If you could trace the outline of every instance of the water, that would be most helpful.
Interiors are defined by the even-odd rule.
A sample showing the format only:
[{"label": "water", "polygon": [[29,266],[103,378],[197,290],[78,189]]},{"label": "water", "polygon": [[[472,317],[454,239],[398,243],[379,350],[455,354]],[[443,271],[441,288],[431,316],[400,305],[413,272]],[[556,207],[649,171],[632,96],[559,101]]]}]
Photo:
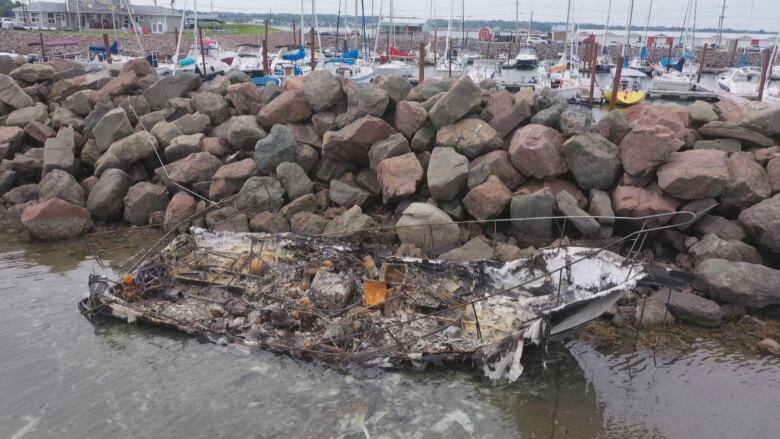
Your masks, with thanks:
[{"label": "water", "polygon": [[699,337],[689,348],[673,356],[626,348],[602,348],[589,341],[552,344],[545,370],[538,351],[525,356],[526,372],[515,384],[494,386],[468,370],[449,370],[388,372],[371,369],[336,369],[265,352],[206,344],[180,334],[112,321],[89,322],[79,314],[75,303],[86,294],[86,278],[92,271],[109,273],[88,255],[99,254],[107,264],[117,263],[157,236],[158,232],[119,232],[68,243],[30,244],[15,234],[0,235],[0,426],[1,438],[250,437],[333,437],[356,438],[369,437],[604,438],[776,438],[780,421],[774,414],[780,402],[780,360],[756,355],[737,344],[729,345]]}]

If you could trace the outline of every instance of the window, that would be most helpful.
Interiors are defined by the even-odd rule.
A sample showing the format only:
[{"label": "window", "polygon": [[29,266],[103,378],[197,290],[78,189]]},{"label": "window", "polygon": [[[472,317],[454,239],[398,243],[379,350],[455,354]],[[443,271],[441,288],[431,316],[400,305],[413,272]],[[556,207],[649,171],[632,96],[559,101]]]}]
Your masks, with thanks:
[{"label": "window", "polygon": [[55,14],[53,13],[47,13],[47,23],[51,24],[55,24],[56,20],[55,19]]},{"label": "window", "polygon": [[37,23],[41,20],[40,19],[39,13],[35,12],[34,12],[32,13],[31,14],[31,22],[33,23]]}]

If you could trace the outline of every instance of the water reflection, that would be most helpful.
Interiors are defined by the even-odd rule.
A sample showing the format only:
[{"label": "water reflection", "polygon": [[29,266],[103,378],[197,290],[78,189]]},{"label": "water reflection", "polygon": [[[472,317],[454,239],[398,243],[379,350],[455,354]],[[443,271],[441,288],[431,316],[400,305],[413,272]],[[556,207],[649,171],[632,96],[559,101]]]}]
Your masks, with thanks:
[{"label": "water reflection", "polygon": [[671,358],[641,350],[636,353],[600,348],[582,341],[551,345],[546,361],[540,351],[528,351],[524,358],[526,372],[517,383],[494,386],[467,369],[393,372],[360,368],[337,369],[266,352],[204,343],[181,334],[112,321],[89,322],[78,313],[75,303],[86,294],[86,279],[90,272],[104,270],[87,256],[95,252],[109,262],[122,261],[138,248],[114,248],[137,238],[117,234],[106,241],[32,244],[7,239],[0,242],[0,385],[0,437],[229,437],[341,437],[345,438],[378,437],[512,437],[537,438],[776,437],[780,422],[769,414],[779,404],[780,362],[717,343],[694,340],[694,349]]}]

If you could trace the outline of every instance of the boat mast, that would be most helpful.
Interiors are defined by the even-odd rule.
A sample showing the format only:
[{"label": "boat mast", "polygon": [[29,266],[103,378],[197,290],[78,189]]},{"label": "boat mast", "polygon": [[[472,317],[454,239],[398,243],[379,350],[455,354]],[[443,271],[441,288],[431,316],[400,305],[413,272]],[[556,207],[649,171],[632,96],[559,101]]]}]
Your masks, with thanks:
[{"label": "boat mast", "polygon": [[178,62],[183,31],[185,23],[186,8],[187,0],[184,0],[184,4],[183,7],[181,20],[177,42],[176,48],[172,65],[172,75],[174,75],[176,70],[176,66]]},{"label": "boat mast", "polygon": [[338,53],[340,49],[339,48],[339,38],[340,40],[339,34],[340,20],[341,0],[339,0],[338,7],[337,17],[336,32],[336,53]]},{"label": "boat mast", "polygon": [[607,53],[607,37],[610,18],[611,10],[612,0],[609,0],[606,20],[602,44],[602,49],[604,53]]},{"label": "boat mast", "polygon": [[465,21],[465,0],[461,0],[461,30],[462,34],[461,36],[462,46],[461,51],[464,52],[466,47]]},{"label": "boat mast", "polygon": [[567,57],[566,53],[568,46],[569,30],[570,22],[571,0],[568,0],[567,12],[566,17],[566,26],[565,30],[564,49],[564,63],[566,62],[565,59]]},{"label": "boat mast", "polygon": [[530,16],[528,24],[528,30],[526,42],[526,45],[530,45],[529,41],[528,40],[530,37],[532,27],[533,15],[533,10],[530,11]]},{"label": "boat mast", "polygon": [[451,7],[446,36],[445,53],[448,65],[451,65],[452,59],[451,60],[450,39],[450,34],[452,25],[453,15],[455,0],[451,0]]},{"label": "boat mast", "polygon": [[519,0],[516,0],[515,3],[516,7],[515,26],[516,27],[515,32],[515,44],[518,48],[519,47],[518,43],[519,33]]},{"label": "boat mast", "polygon": [[694,0],[693,20],[692,31],[691,46],[691,50],[694,50],[696,46],[696,40],[695,42],[696,34],[696,20],[697,16],[698,0]]},{"label": "boat mast", "polygon": [[650,0],[647,17],[646,22],[644,29],[643,38],[645,45],[646,48],[647,46],[647,38],[649,23],[651,15],[653,4],[653,0]]},{"label": "boat mast", "polygon": [[[395,47],[395,38],[394,15],[394,5],[393,0],[389,0],[389,6],[390,28],[390,34],[391,44],[390,42],[391,47]],[[388,53],[388,58],[390,54]]]},{"label": "boat mast", "polygon": [[719,18],[718,31],[716,42],[717,46],[720,47],[721,45],[722,30],[723,28],[724,18],[726,5],[726,1],[724,0],[723,0],[721,14]]},{"label": "boat mast", "polygon": [[624,43],[622,50],[622,56],[625,57],[626,49],[630,44],[630,33],[632,22],[633,14],[634,0],[631,0],[629,5],[628,18],[626,26],[626,35]]},{"label": "boat mast", "polygon": [[[368,51],[368,42],[366,36],[365,13],[365,9],[364,0],[361,0],[362,22],[362,28],[363,46],[365,59],[368,59],[369,54]],[[311,1],[314,2],[314,0]]]},{"label": "boat mast", "polygon": [[304,38],[305,38],[304,29],[304,0],[301,0],[300,11],[301,9],[300,26],[300,40],[301,47],[305,47]]}]

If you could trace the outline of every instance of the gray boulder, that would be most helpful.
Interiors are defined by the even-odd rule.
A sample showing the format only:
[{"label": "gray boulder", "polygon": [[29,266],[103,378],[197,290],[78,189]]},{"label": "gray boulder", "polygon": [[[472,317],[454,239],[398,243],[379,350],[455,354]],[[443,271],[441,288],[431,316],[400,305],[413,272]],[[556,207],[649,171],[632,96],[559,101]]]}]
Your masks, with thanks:
[{"label": "gray boulder", "polygon": [[772,139],[758,132],[745,128],[734,122],[729,122],[713,121],[702,126],[699,130],[699,134],[707,138],[729,138],[738,140],[744,143],[750,144],[757,147],[772,147],[774,143]]},{"label": "gray boulder", "polygon": [[168,146],[173,139],[184,134],[174,122],[163,121],[154,125],[150,132],[157,140],[163,148]]},{"label": "gray boulder", "polygon": [[614,224],[614,218],[609,218],[615,215],[611,204],[611,200],[609,194],[603,191],[596,189],[592,189],[589,194],[588,213],[595,217],[602,217],[600,218],[594,218],[601,224],[606,225],[610,225]]},{"label": "gray boulder", "polygon": [[196,113],[186,114],[176,119],[174,123],[183,134],[190,134],[203,133],[207,130],[211,123],[211,120],[208,115],[198,112]]},{"label": "gray boulder", "polygon": [[237,208],[251,218],[264,211],[276,212],[283,206],[285,192],[281,183],[276,179],[272,177],[261,177],[256,176],[248,178],[236,196],[234,204]]},{"label": "gray boulder", "polygon": [[459,195],[469,175],[469,163],[468,158],[456,152],[455,149],[447,147],[436,147],[431,154],[431,159],[427,171],[427,178],[429,189],[433,198],[439,201],[450,201]]},{"label": "gray boulder", "polygon": [[406,99],[409,93],[413,88],[410,82],[405,78],[398,76],[379,76],[373,80],[377,87],[385,90],[390,100],[395,104]]},{"label": "gray boulder", "polygon": [[228,132],[228,143],[236,149],[247,150],[253,150],[259,140],[264,138],[268,135],[258,124],[255,117],[250,115],[234,117]]},{"label": "gray boulder", "polygon": [[559,119],[559,126],[562,133],[566,136],[584,135],[590,132],[593,124],[593,118],[591,109],[589,108],[577,105],[568,105],[562,112]]},{"label": "gray boulder", "polygon": [[554,105],[538,112],[531,117],[530,122],[532,124],[537,124],[546,126],[552,128],[557,128],[559,123],[560,117],[565,107],[564,105]]},{"label": "gray boulder", "polygon": [[282,162],[294,162],[296,158],[296,147],[297,143],[295,139],[292,131],[288,126],[276,124],[272,127],[269,134],[256,142],[254,156],[257,167],[261,174],[267,174],[273,170]]},{"label": "gray boulder", "polygon": [[177,75],[165,76],[144,91],[143,94],[150,106],[152,110],[158,110],[163,108],[170,99],[183,96],[189,92],[196,91],[201,85],[201,76],[194,73],[178,73]]},{"label": "gray boulder", "polygon": [[736,139],[715,139],[713,140],[699,140],[694,143],[693,149],[713,149],[722,151],[728,153],[737,152],[741,151],[741,142]]},{"label": "gray boulder", "polygon": [[47,64],[27,63],[18,67],[9,73],[10,76],[15,79],[31,83],[46,81],[50,80],[53,76],[55,72],[55,68]]},{"label": "gray boulder", "polygon": [[736,304],[751,308],[763,308],[767,306],[780,304],[780,271],[761,265],[744,262],[737,262],[720,259],[708,259],[699,264],[696,268],[695,272],[700,278],[705,293],[710,297],[720,301]]},{"label": "gray boulder", "polygon": [[672,292],[667,305],[669,312],[678,320],[705,327],[715,327],[720,326],[723,315],[721,308],[717,303],[713,301],[688,292],[678,291]]},{"label": "gray boulder", "polygon": [[117,168],[125,170],[129,169],[135,163],[145,159],[153,155],[158,146],[157,138],[145,132],[137,132],[129,136],[114,142],[102,156],[98,160],[95,166],[95,175],[100,176],[106,169],[113,168]]},{"label": "gray boulder", "polygon": [[87,200],[87,207],[91,215],[94,220],[107,222],[120,220],[123,216],[124,208],[124,198],[131,184],[131,178],[123,169],[107,169],[101,176],[90,191]]},{"label": "gray boulder", "polygon": [[470,159],[473,159],[491,151],[501,149],[503,142],[501,137],[496,130],[492,128],[489,124],[481,119],[475,118],[467,118],[452,125],[441,127],[436,134],[436,142],[437,146],[441,146],[454,148],[459,153],[464,155]]},{"label": "gray boulder", "polygon": [[769,137],[774,137],[780,135],[780,107],[772,106],[762,110],[749,112],[743,119],[741,123],[742,126],[750,130],[755,131]]},{"label": "gray boulder", "polygon": [[75,112],[83,116],[88,115],[92,110],[93,105],[90,99],[90,95],[95,91],[93,90],[81,90],[66,98],[65,102],[68,107]]},{"label": "gray boulder", "polygon": [[[541,190],[531,194],[525,195],[518,195],[512,198],[510,205],[510,218],[515,219],[522,219],[544,217],[551,217],[556,203],[555,197],[547,190]],[[553,231],[553,220],[549,219],[542,219],[536,220],[533,219],[529,220],[512,222],[512,227],[516,238],[518,242],[536,247],[547,245],[552,242],[554,238]]]},{"label": "gray boulder", "polygon": [[95,102],[92,111],[84,118],[84,127],[82,131],[83,134],[88,137],[93,135],[94,128],[104,115],[113,109],[114,107],[110,99],[101,99]]},{"label": "gray boulder", "polygon": [[184,158],[194,153],[201,152],[204,135],[205,134],[199,133],[198,134],[186,135],[182,135],[173,139],[164,151],[166,159],[170,162],[173,162]]},{"label": "gray boulder", "polygon": [[339,78],[327,71],[323,70],[315,70],[304,77],[302,88],[303,94],[315,112],[323,111],[337,103],[343,96],[341,85]]},{"label": "gray boulder", "polygon": [[585,190],[594,189],[608,190],[612,188],[622,168],[619,156],[619,147],[600,135],[595,133],[584,135],[577,135],[567,140],[562,147],[563,156],[569,169],[580,187]]},{"label": "gray boulder", "polygon": [[21,214],[21,221],[32,238],[47,241],[73,238],[88,231],[92,225],[87,209],[67,202],[57,198],[53,198],[42,202],[25,207]]},{"label": "gray boulder", "polygon": [[494,252],[493,247],[482,238],[480,236],[473,238],[460,247],[454,249],[444,253],[439,256],[439,259],[449,261],[466,262],[482,260],[492,260],[494,257]]},{"label": "gray boulder", "polygon": [[372,198],[372,194],[359,186],[352,184],[343,182],[339,180],[331,180],[328,195],[331,201],[342,207],[349,207],[355,205],[363,206]]},{"label": "gray boulder", "polygon": [[10,106],[18,109],[31,106],[34,104],[33,99],[23,91],[21,87],[17,84],[15,80],[9,76],[4,74],[0,74],[0,101]]},{"label": "gray boulder", "polygon": [[66,172],[61,170],[55,169],[45,175],[39,184],[39,201],[44,201],[53,198],[59,198],[72,204],[85,207],[85,190],[76,180],[73,176]]},{"label": "gray boulder", "polygon": [[163,186],[145,182],[139,182],[129,188],[124,198],[124,219],[128,222],[134,225],[145,225],[149,224],[149,217],[152,213],[165,210],[169,202],[169,197],[168,190]]},{"label": "gray boulder", "polygon": [[755,264],[762,264],[761,256],[755,248],[743,242],[735,240],[725,240],[720,238],[714,234],[708,234],[692,245],[688,250],[695,266],[709,259],[721,259],[739,262],[747,262]]},{"label": "gray boulder", "polygon": [[191,102],[193,109],[208,116],[213,124],[217,125],[222,123],[230,118],[230,110],[224,97],[219,94],[211,92],[200,92],[192,95]]},{"label": "gray boulder", "polygon": [[290,162],[281,162],[276,168],[276,176],[281,183],[285,190],[289,199],[293,200],[303,195],[312,193],[313,189],[313,184],[303,169],[298,164]]},{"label": "gray boulder", "polygon": [[370,216],[363,214],[359,205],[355,205],[350,208],[327,223],[323,231],[328,239],[337,239],[353,241],[361,241],[367,234],[367,230],[375,225],[374,221]]},{"label": "gray boulder", "polygon": [[402,155],[410,152],[409,144],[406,138],[400,133],[396,133],[373,144],[368,151],[369,165],[370,169],[376,170],[382,160],[388,158]]},{"label": "gray boulder", "polygon": [[5,126],[13,126],[24,127],[30,122],[35,120],[42,123],[45,123],[48,117],[48,109],[46,105],[40,102],[33,105],[20,108],[10,113],[5,120]]},{"label": "gray boulder", "polygon": [[609,112],[598,121],[593,128],[593,131],[600,134],[618,146],[625,136],[631,129],[631,127],[623,115],[623,110],[616,109]]},{"label": "gray boulder", "polygon": [[98,122],[93,129],[93,134],[95,139],[96,145],[101,152],[105,152],[113,142],[127,136],[133,133],[133,129],[125,111],[120,108],[116,108],[106,113]]},{"label": "gray boulder", "polygon": [[596,235],[600,229],[599,223],[586,212],[579,207],[577,199],[572,195],[565,191],[560,191],[556,196],[557,206],[562,215],[572,217],[568,219],[582,235],[588,237]]},{"label": "gray boulder", "polygon": [[457,247],[460,241],[460,230],[457,224],[453,223],[449,215],[439,208],[426,203],[414,202],[406,208],[397,223],[396,232],[402,244],[411,244],[423,250],[427,256],[434,257]]},{"label": "gray boulder", "polygon": [[74,174],[76,170],[75,145],[74,132],[72,128],[64,128],[59,131],[56,137],[47,139],[44,146],[43,161],[43,167],[42,171],[44,175],[50,171],[56,169],[62,170],[70,174]]},{"label": "gray boulder", "polygon": [[469,76],[464,76],[438,100],[429,111],[429,118],[434,128],[438,129],[445,126],[453,124],[464,117],[474,108],[480,105],[481,99],[481,92],[479,87],[473,83]]},{"label": "gray boulder", "polygon": [[696,126],[702,125],[702,124],[718,120],[718,115],[714,110],[712,105],[703,101],[695,101],[694,103],[687,107],[690,120]]},{"label": "gray boulder", "polygon": [[739,220],[746,228],[753,239],[759,247],[769,252],[776,253],[780,253],[780,194],[777,194],[772,197],[762,201],[742,211],[739,215]]}]

